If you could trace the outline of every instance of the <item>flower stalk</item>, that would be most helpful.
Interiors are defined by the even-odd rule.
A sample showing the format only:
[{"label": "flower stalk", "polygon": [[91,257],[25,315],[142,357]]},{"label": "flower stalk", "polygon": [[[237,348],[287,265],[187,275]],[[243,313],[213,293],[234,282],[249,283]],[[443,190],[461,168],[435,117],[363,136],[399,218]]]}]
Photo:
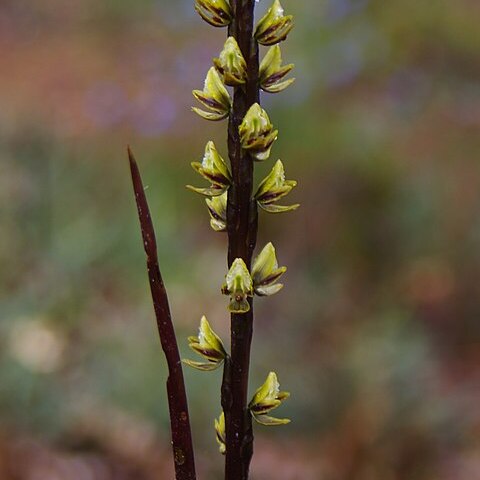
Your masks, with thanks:
[{"label": "flower stalk", "polygon": [[[255,159],[251,152],[242,148],[239,129],[248,111],[255,103],[259,103],[259,51],[258,44],[254,37],[254,14],[255,0],[233,0],[231,4],[232,8],[232,21],[228,29],[228,35],[235,38],[246,62],[247,78],[245,85],[234,89],[233,101],[228,128],[228,149],[233,181],[228,193],[227,212],[228,254],[228,263],[230,267],[237,258],[241,258],[249,270],[257,240],[258,220],[257,205],[252,196],[254,163]],[[250,309],[245,313],[231,313],[231,359],[226,362],[222,387],[222,407],[225,415],[226,435],[225,479],[230,480],[248,480],[250,463],[253,453],[253,435],[252,418],[248,409],[248,387],[254,312],[253,307],[253,297],[248,298]]]}]

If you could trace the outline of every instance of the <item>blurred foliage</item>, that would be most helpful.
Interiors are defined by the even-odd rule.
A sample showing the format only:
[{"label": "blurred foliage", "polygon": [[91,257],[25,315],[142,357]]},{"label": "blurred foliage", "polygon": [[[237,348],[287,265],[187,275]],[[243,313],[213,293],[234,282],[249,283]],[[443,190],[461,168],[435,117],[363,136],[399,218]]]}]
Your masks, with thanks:
[{"label": "blurred foliage", "polygon": [[[285,290],[273,299],[259,299],[252,362],[252,392],[274,366],[283,387],[293,394],[280,413],[295,420],[281,431],[258,428],[252,478],[335,480],[470,480],[480,474],[480,416],[478,411],[480,344],[480,68],[479,3],[474,0],[449,1],[283,0],[285,8],[296,15],[296,28],[282,51],[286,62],[295,62],[297,82],[284,95],[262,97],[280,136],[272,153],[284,159],[288,176],[300,182],[291,199],[303,205],[297,212],[280,217],[261,214],[259,246],[274,240],[280,263],[289,266]],[[225,33],[202,25],[188,1],[3,0],[0,4],[0,204],[0,420],[0,478],[6,478],[76,478],[133,478],[167,478],[170,472],[164,362],[156,335],[124,146],[130,142],[140,162],[156,224],[163,272],[184,354],[187,335],[194,334],[202,314],[206,314],[217,332],[226,338],[229,327],[225,301],[218,295],[225,271],[226,237],[211,232],[203,202],[183,188],[196,179],[188,164],[201,156],[208,135],[225,154],[225,124],[206,125],[189,112],[192,89],[200,87],[212,56],[217,55]],[[186,372],[201,473],[221,479],[221,463],[213,437],[213,418],[218,414],[220,373]],[[271,169],[270,161],[258,165],[258,180]],[[257,8],[263,13],[269,2],[262,0]]]}]

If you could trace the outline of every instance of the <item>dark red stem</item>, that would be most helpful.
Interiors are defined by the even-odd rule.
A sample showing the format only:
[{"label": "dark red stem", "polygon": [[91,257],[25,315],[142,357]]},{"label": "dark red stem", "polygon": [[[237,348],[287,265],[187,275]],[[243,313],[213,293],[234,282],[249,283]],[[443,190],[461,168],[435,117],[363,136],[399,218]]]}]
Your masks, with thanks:
[{"label": "dark red stem", "polygon": [[166,384],[168,398],[175,472],[176,480],[196,480],[193,446],[183,372],[175,333],[172,321],[167,295],[159,268],[155,233],[138,166],[131,150],[128,148],[130,167],[135,197],[147,261],[148,276],[161,344],[167,362],[169,375]]},{"label": "dark red stem", "polygon": [[[253,160],[250,154],[241,147],[238,128],[250,106],[259,101],[258,72],[259,67],[258,52],[258,45],[253,36],[254,14],[255,0],[230,0],[234,18],[229,28],[228,34],[236,39],[247,63],[248,82],[244,86],[235,88],[232,111],[229,118],[228,135],[228,148],[233,181],[228,193],[227,218],[229,247],[228,248],[228,261],[229,267],[236,258],[242,258],[250,269],[257,233],[257,203],[252,199],[253,181]],[[253,439],[251,415],[248,410],[248,388],[250,352],[253,330],[253,301],[249,312],[244,314],[231,314],[231,358],[226,362],[222,387],[222,405],[226,419],[226,438],[227,442],[225,480],[247,480],[251,458],[253,453]]]}]

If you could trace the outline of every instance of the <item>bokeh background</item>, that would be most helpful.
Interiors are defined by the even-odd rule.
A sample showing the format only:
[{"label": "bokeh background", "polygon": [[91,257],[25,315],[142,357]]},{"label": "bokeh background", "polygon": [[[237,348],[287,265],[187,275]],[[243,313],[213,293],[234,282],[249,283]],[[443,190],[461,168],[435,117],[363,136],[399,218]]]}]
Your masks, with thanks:
[{"label": "bokeh background", "polygon": [[[284,7],[296,16],[296,28],[282,47],[285,62],[295,62],[297,83],[283,94],[262,97],[280,134],[271,157],[283,159],[289,176],[300,183],[289,199],[303,204],[297,213],[275,216],[261,215],[259,246],[273,240],[281,263],[289,266],[285,289],[274,298],[258,300],[252,363],[252,391],[273,368],[292,397],[278,413],[294,420],[285,428],[256,428],[256,451],[252,465],[252,480],[470,480],[480,477],[480,53],[479,1],[283,0]],[[186,183],[199,182],[189,163],[200,158],[206,141],[212,138],[226,155],[225,124],[206,123],[190,112],[192,89],[201,87],[207,68],[223,43],[225,31],[208,27],[193,11],[191,0],[1,0],[0,9],[0,479],[4,480],[148,480],[172,478],[165,390],[165,366],[156,333],[125,152],[127,142],[132,145],[140,162],[156,224],[162,268],[184,356],[187,335],[193,335],[204,312],[221,335],[229,334],[225,299],[218,294],[225,270],[226,237],[210,230],[204,201],[183,188]],[[200,478],[222,479],[222,461],[215,444],[212,423],[219,410],[220,372],[205,374],[187,370],[186,374]],[[258,180],[272,168],[270,161],[257,165]],[[261,0],[257,12],[264,12],[270,2]]]}]

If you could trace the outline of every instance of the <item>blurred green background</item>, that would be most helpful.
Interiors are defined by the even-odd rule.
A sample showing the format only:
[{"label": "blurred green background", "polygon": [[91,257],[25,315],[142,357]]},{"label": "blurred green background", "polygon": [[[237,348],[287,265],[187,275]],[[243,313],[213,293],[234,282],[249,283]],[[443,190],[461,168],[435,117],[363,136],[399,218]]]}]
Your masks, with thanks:
[{"label": "blurred green background", "polygon": [[[274,216],[262,214],[258,246],[273,240],[281,263],[289,266],[285,289],[272,299],[258,299],[252,362],[252,391],[273,368],[292,397],[278,413],[293,418],[292,424],[278,429],[258,428],[251,480],[471,480],[480,476],[480,46],[478,1],[283,0],[285,9],[296,16],[296,27],[282,48],[285,61],[296,63],[296,83],[284,93],[261,98],[280,134],[271,156],[285,161],[287,175],[300,183],[289,199],[303,204],[297,213]],[[160,258],[183,354],[188,355],[185,336],[194,334],[203,313],[224,337],[229,333],[225,299],[218,294],[225,272],[226,237],[209,230],[207,210],[201,198],[185,191],[184,184],[199,182],[189,163],[200,158],[206,141],[212,138],[225,156],[225,123],[208,124],[190,112],[192,89],[201,87],[212,57],[218,55],[226,31],[207,27],[194,12],[192,0],[1,0],[0,5],[0,476],[1,480],[173,479],[164,383],[166,375],[151,308],[142,247],[125,154],[126,143],[131,144],[140,163],[157,230]],[[200,478],[221,479],[222,463],[214,438],[212,420],[219,412],[220,372],[205,374],[188,370],[186,374]],[[258,180],[273,166],[269,160],[257,166]],[[270,5],[264,0],[258,3],[259,14]]]}]

